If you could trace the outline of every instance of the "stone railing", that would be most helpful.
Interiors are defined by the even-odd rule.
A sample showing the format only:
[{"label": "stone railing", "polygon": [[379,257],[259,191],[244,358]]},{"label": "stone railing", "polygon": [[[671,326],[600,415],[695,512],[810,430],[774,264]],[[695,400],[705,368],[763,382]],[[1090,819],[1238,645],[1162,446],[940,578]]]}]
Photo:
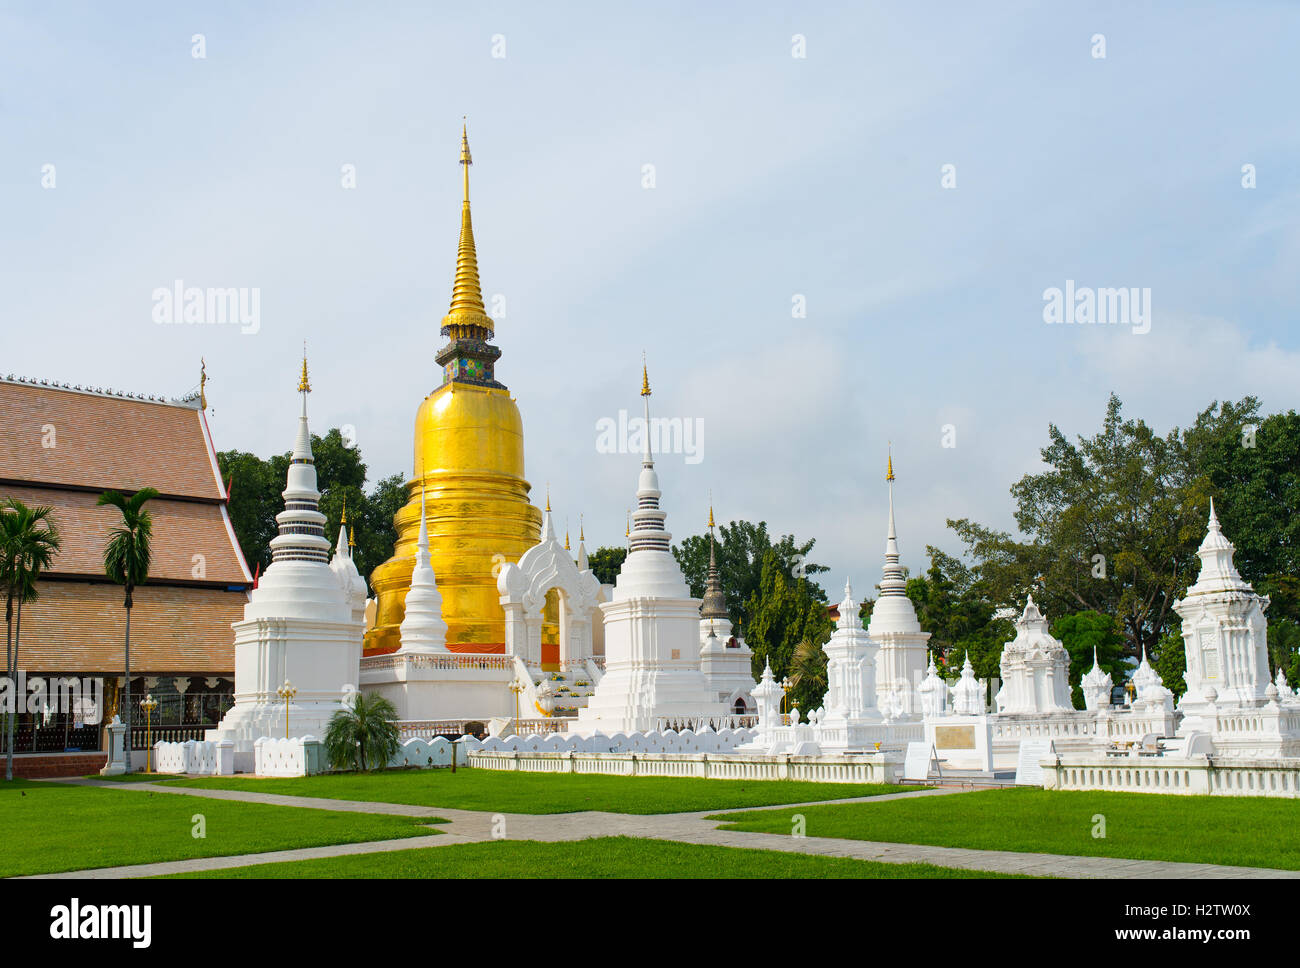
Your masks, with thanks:
[{"label": "stone railing", "polygon": [[475,751],[468,754],[469,766],[483,769],[632,776],[687,777],[739,780],[799,780],[811,782],[864,783],[892,783],[901,771],[898,761],[879,754],[840,756],[802,756],[720,753],[601,753],[579,752],[503,752]]},{"label": "stone railing", "polygon": [[402,667],[439,670],[486,669],[510,670],[514,668],[515,660],[513,656],[498,654],[447,653],[443,654],[395,654],[367,657],[361,660],[362,671],[390,669]]},{"label": "stone railing", "polygon": [[1225,760],[1208,757],[1181,758],[1160,756],[1125,755],[1121,756],[1059,756],[1056,762],[1046,761],[1043,767],[1044,788],[1062,790],[1106,790],[1172,794],[1300,798],[1300,759],[1250,760]]},{"label": "stone railing", "polygon": [[731,715],[700,717],[657,717],[653,729],[658,732],[665,732],[669,730],[680,732],[688,729],[697,732],[707,727],[715,731],[726,729],[747,729],[754,728],[758,721],[757,715]]}]

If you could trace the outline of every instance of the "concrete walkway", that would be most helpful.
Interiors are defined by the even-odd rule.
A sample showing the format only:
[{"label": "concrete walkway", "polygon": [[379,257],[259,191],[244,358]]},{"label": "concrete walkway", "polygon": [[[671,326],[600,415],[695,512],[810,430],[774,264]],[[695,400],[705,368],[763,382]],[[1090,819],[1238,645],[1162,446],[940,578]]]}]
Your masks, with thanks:
[{"label": "concrete walkway", "polygon": [[[1203,864],[983,850],[720,830],[708,816],[724,813],[808,807],[810,803],[652,815],[628,815],[593,811],[562,814],[508,814],[400,804],[325,799],[243,791],[172,787],[151,783],[117,783],[80,779],[79,785],[318,809],[446,819],[436,836],[347,844],[253,854],[205,858],[40,875],[44,878],[129,878],[224,869],[284,861],[294,861],[491,841],[503,823],[505,839],[559,842],[597,837],[628,836],[704,845],[771,850],[899,864],[916,863],[989,872],[1063,878],[1300,878],[1300,872]],[[962,794],[957,788],[936,789],[832,801],[820,803],[877,803],[899,799]]]}]

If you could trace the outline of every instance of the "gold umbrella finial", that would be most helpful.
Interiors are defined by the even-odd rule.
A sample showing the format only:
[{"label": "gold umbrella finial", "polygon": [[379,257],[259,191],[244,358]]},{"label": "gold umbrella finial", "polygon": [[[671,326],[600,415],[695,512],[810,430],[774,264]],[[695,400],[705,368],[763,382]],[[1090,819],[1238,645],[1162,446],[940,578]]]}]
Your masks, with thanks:
[{"label": "gold umbrella finial", "polygon": [[887,476],[886,478],[887,482],[894,482],[895,477],[892,466],[892,441],[889,446],[889,455],[887,461]]},{"label": "gold umbrella finial", "polygon": [[303,355],[300,381],[298,387],[298,392],[308,393],[312,390],[309,382],[307,357],[306,350],[306,342],[304,339],[303,348]]}]

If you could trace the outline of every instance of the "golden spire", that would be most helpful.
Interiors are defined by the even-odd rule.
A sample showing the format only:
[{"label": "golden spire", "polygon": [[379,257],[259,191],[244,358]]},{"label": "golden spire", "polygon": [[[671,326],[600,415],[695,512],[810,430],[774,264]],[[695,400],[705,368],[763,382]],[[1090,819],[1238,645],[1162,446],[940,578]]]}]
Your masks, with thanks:
[{"label": "golden spire", "polygon": [[580,514],[580,543],[585,542],[585,536],[583,530],[583,519],[584,515]]},{"label": "golden spire", "polygon": [[643,384],[640,392],[643,397],[647,397],[651,395],[651,390],[648,381],[648,373],[643,352]]},{"label": "golden spire", "polygon": [[896,479],[892,467],[892,445],[891,443],[887,466],[887,475],[886,479],[888,482],[892,482]]},{"label": "golden spire", "polygon": [[552,510],[550,500],[550,496],[549,481],[547,484],[547,495],[545,511],[549,512]]},{"label": "golden spire", "polygon": [[350,549],[355,547],[354,528],[349,528],[349,537],[348,544]]},{"label": "golden spire", "polygon": [[306,352],[306,345],[304,341],[302,366],[300,380],[298,387],[298,392],[311,392],[311,388],[308,376],[308,366]]},{"label": "golden spire", "polygon": [[200,396],[201,407],[206,410],[206,401],[205,388],[207,380],[205,359],[201,356]]},{"label": "golden spire", "polygon": [[469,167],[472,163],[467,135],[467,128],[463,127],[460,163],[463,167],[463,195],[461,227],[451,303],[449,313],[443,320],[444,331],[448,326],[478,326],[493,330],[493,321],[487,316],[482,296],[470,210],[469,187]]},{"label": "golden spire", "polygon": [[346,495],[343,501],[343,505],[341,519],[341,524],[345,526],[347,522],[346,509]]},{"label": "golden spire", "polygon": [[627,513],[627,523],[625,531],[625,538],[630,538],[630,509],[628,509],[626,513]]},{"label": "golden spire", "polygon": [[569,529],[567,519],[566,520],[566,534],[564,547],[566,551],[571,550],[570,545]]}]

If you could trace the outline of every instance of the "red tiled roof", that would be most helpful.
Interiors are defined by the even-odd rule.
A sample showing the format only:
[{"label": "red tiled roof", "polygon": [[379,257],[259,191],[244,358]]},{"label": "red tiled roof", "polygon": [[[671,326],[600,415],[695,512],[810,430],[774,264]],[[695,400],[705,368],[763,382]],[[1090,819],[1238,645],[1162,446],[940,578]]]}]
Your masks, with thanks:
[{"label": "red tiled roof", "polygon": [[[178,673],[232,676],[235,663],[231,623],[242,619],[247,594],[208,588],[147,586],[136,589],[131,619],[131,668],[133,674],[164,675]],[[29,674],[120,674],[123,667],[125,612],[121,587],[115,585],[73,581],[39,582],[39,599],[22,607],[19,666]]]},{"label": "red tiled roof", "polygon": [[153,485],[161,494],[213,500],[224,499],[200,409],[184,405],[151,402],[0,380],[0,480],[133,491]]},{"label": "red tiled roof", "polygon": [[[228,527],[224,504],[198,503],[157,498],[144,505],[153,518],[153,558],[149,577],[156,581],[199,581],[245,585],[251,583]],[[104,576],[103,552],[112,528],[121,520],[120,512],[112,506],[96,506],[96,493],[0,484],[0,498],[13,497],[29,505],[48,505],[54,508],[50,519],[60,533],[61,549],[48,572],[52,575]]]}]

